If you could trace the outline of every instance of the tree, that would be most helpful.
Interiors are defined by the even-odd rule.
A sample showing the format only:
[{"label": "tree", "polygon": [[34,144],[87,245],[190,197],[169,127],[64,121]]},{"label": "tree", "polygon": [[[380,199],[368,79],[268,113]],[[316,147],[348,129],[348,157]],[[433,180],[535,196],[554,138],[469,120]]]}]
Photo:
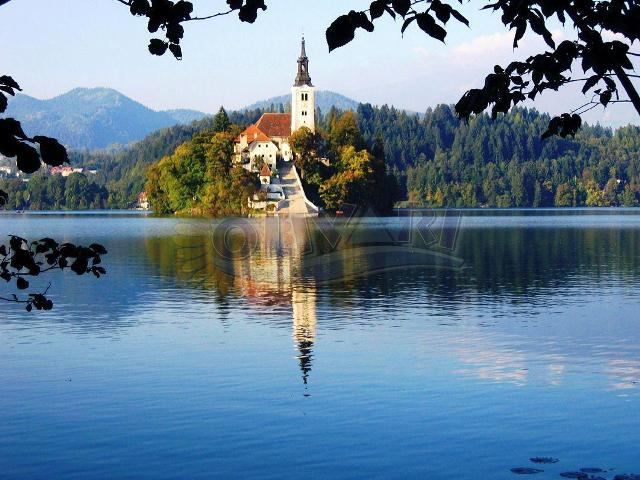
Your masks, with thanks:
[{"label": "tree", "polygon": [[348,146],[352,146],[356,148],[363,148],[363,142],[356,115],[355,113],[349,110],[343,113],[337,118],[333,118],[329,125],[329,131],[328,133],[330,142],[335,154],[339,155],[342,148]]},{"label": "tree", "polygon": [[300,174],[303,179],[308,175],[312,175],[317,172],[319,151],[321,147],[322,139],[320,134],[316,132],[312,132],[308,127],[303,126],[296,131],[292,133],[289,139],[289,144],[295,156],[294,161],[295,166],[300,170]]},{"label": "tree", "polygon": [[247,212],[248,208],[246,201],[257,189],[258,182],[257,175],[237,166],[232,166],[233,144],[234,135],[228,132],[219,132],[205,131],[195,136],[190,140],[179,146],[172,155],[165,157],[150,167],[145,188],[154,211],[161,213],[181,213],[219,216],[224,215],[239,215]]},{"label": "tree", "polygon": [[223,106],[221,106],[218,112],[214,118],[214,122],[213,129],[216,132],[223,132],[229,129],[231,123],[227,113]]}]

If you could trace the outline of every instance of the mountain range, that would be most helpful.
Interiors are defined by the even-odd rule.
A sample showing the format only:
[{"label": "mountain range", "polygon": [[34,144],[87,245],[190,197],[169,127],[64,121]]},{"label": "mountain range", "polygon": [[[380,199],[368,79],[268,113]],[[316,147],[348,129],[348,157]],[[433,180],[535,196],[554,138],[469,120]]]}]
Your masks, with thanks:
[{"label": "mountain range", "polygon": [[[321,111],[326,113],[331,107],[335,107],[340,110],[356,110],[360,102],[357,101],[340,94],[330,91],[325,91],[321,90],[316,92],[316,105]],[[270,109],[272,108],[277,109],[281,104],[285,109],[290,108],[291,98],[291,94],[285,94],[256,102],[240,110]]]},{"label": "mountain range", "polygon": [[[113,89],[105,88],[77,88],[50,99],[43,100],[21,94],[10,100],[8,109],[3,116],[15,118],[21,122],[26,135],[44,135],[56,138],[70,149],[103,149],[108,147],[121,146],[140,140],[156,130],[180,124],[186,124],[202,119],[209,114],[200,111],[184,109],[156,111],[132,99]],[[333,106],[344,110],[357,108],[358,102],[336,93],[327,91],[318,91],[317,96],[317,104],[322,111],[327,111]],[[283,95],[255,103],[241,110],[245,111],[260,108],[278,107],[281,103],[285,108],[290,101],[290,95]]]},{"label": "mountain range", "polygon": [[124,145],[138,140],[158,129],[203,118],[205,113],[187,110],[155,111],[137,102],[115,90],[106,88],[77,88],[50,99],[42,100],[20,94],[11,100],[5,115],[18,119],[28,135],[45,135],[54,137],[67,146],[73,148],[103,148],[115,145]]}]

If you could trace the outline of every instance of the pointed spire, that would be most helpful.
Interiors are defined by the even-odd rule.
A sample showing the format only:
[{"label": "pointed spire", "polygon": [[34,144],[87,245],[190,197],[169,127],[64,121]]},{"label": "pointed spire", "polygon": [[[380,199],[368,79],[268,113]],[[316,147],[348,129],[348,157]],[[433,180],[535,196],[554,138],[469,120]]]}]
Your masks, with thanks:
[{"label": "pointed spire", "polygon": [[309,61],[306,52],[306,43],[303,35],[301,45],[301,52],[300,56],[297,61],[298,65],[298,70],[294,85],[297,87],[305,85],[309,86],[313,86],[309,74],[308,69],[308,65]]},{"label": "pointed spire", "polygon": [[302,38],[301,47],[301,51],[300,58],[307,58],[305,44],[305,39],[303,34]]}]

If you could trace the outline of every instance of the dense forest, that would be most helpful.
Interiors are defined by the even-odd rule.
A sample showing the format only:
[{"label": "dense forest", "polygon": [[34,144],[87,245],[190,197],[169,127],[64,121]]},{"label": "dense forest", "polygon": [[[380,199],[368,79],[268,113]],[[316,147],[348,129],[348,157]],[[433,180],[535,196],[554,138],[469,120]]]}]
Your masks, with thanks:
[{"label": "dense forest", "polygon": [[88,178],[83,173],[73,173],[66,177],[59,175],[50,175],[39,173],[32,176],[28,182],[24,182],[20,179],[7,179],[0,181],[0,186],[8,195],[8,202],[5,208],[16,210],[30,209],[35,210],[70,210],[103,209],[108,207],[109,193],[105,187]]},{"label": "dense forest", "polygon": [[[355,112],[362,148],[377,152],[376,156],[385,160],[389,172],[395,176],[401,197],[416,205],[470,207],[634,206],[640,204],[640,127],[630,126],[614,130],[598,126],[584,126],[574,138],[561,139],[557,136],[543,141],[540,137],[548,125],[549,117],[534,110],[518,108],[494,121],[484,114],[463,123],[456,118],[451,107],[442,105],[420,114],[411,114],[388,106],[376,107],[362,103]],[[214,129],[214,116],[199,121],[159,130],[141,141],[119,151],[77,151],[71,153],[71,165],[98,170],[88,183],[100,190],[99,199],[86,197],[81,204],[87,207],[104,204],[109,208],[127,208],[134,205],[138,194],[144,190],[148,167],[164,157],[172,155],[177,147],[193,138],[196,133]],[[49,198],[50,190],[14,183],[14,190],[20,191],[15,206],[21,208],[82,208],[79,203],[62,203],[59,197]],[[327,137],[342,112],[334,109],[318,113],[319,130]],[[257,121],[263,110],[228,113],[231,123],[244,126]],[[312,196],[319,197],[319,191],[313,187],[313,178],[306,178]],[[341,163],[344,167],[359,161],[357,156],[352,156]],[[0,180],[0,187],[12,193],[12,186]],[[334,191],[340,188],[338,177],[334,182]],[[104,200],[102,186],[108,192]],[[284,106],[274,105],[276,111]]]},{"label": "dense forest", "polygon": [[412,202],[436,207],[449,206],[465,207],[628,206],[637,206],[640,200],[640,127],[629,126],[613,131],[609,128],[584,126],[574,138],[540,139],[548,124],[549,117],[532,110],[518,108],[494,121],[488,115],[480,115],[466,124],[458,120],[449,106],[439,106],[420,117],[386,107],[377,108],[362,104],[358,110],[359,125],[366,141],[371,142],[380,135],[384,142],[387,162],[404,187],[407,198]]}]

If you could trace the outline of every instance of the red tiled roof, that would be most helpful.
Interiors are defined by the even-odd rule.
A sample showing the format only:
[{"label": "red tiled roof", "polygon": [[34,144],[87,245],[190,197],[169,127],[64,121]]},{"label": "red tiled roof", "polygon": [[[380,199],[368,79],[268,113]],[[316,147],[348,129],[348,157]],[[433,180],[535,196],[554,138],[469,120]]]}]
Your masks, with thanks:
[{"label": "red tiled roof", "polygon": [[240,143],[242,135],[247,137],[247,143],[250,144],[256,141],[260,141],[267,142],[271,139],[260,129],[255,125],[251,125],[244,130],[236,140]]},{"label": "red tiled roof", "polygon": [[291,133],[291,114],[287,113],[264,113],[255,125],[260,130],[270,137],[289,137]]},{"label": "red tiled roof", "polygon": [[260,176],[271,176],[271,171],[268,165],[265,163],[262,168],[260,172]]}]

